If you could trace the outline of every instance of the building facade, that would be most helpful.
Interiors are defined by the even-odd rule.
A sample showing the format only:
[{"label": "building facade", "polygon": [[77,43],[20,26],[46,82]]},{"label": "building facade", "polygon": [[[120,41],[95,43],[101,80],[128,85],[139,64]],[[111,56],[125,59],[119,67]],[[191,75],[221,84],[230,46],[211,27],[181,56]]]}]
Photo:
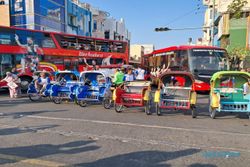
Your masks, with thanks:
[{"label": "building facade", "polygon": [[10,26],[10,22],[9,7],[9,0],[0,0],[0,14],[1,12],[0,19],[0,25],[3,26]]},{"label": "building facade", "polygon": [[127,28],[126,27],[124,19],[116,20],[116,19],[112,17],[108,17],[111,15],[107,12],[103,11],[96,8],[91,7],[91,11],[93,16],[93,31],[92,36],[98,38],[103,38],[113,40],[130,41],[131,35]]},{"label": "building facade", "polygon": [[1,14],[0,19],[0,25],[12,26],[31,29],[49,31],[60,32],[79,35],[84,36],[89,36],[99,38],[103,38],[113,40],[129,41],[131,36],[126,27],[124,19],[117,20],[111,17],[108,12],[92,7],[90,4],[84,3],[80,0],[0,0],[0,10]]},{"label": "building facade", "polygon": [[141,46],[145,47],[144,48],[144,54],[148,54],[152,53],[155,49],[154,45],[152,44],[142,44]]},{"label": "building facade", "polygon": [[130,46],[130,56],[129,58],[131,62],[141,62],[141,58],[145,55],[147,54],[151,54],[155,49],[154,45],[152,44],[133,44],[131,45]]},{"label": "building facade", "polygon": [[90,9],[92,13],[93,28],[92,29],[92,37],[99,38],[105,38],[104,23],[107,18],[108,20],[108,18],[110,14],[108,12],[100,10],[97,8],[95,8],[91,6]]},{"label": "building facade", "polygon": [[92,28],[92,14],[87,8],[85,3],[82,3],[78,0],[10,0],[10,25],[13,26],[24,28],[39,30],[51,31],[67,33],[85,36],[91,36]]},{"label": "building facade", "polygon": [[[232,0],[204,0],[203,2],[206,7],[207,5],[206,13],[205,11],[204,27],[204,31],[203,42],[207,44],[207,45],[211,45],[212,43],[212,37],[214,37],[215,45],[225,48],[229,49],[229,50],[236,47],[243,47],[249,48],[250,42],[249,38],[250,26],[250,19],[249,15],[250,11],[250,0],[247,0],[248,3],[242,8],[243,12],[241,18],[237,19],[233,18],[232,17],[228,12],[228,6],[234,1]],[[214,25],[214,32],[213,34],[211,30],[213,25]],[[215,13],[213,16],[213,9],[215,9]]]},{"label": "building facade", "polygon": [[11,26],[14,26],[24,28],[49,31],[65,32],[65,1],[57,0],[10,0],[10,18]]},{"label": "building facade", "polygon": [[[212,32],[212,29],[215,16],[218,4],[218,0],[203,0],[203,5],[207,7],[207,9],[205,11],[204,18],[203,33],[202,44],[205,45],[212,45],[213,42],[212,41],[213,39],[211,34],[214,33],[215,35],[217,30],[215,26],[214,28],[214,32]],[[215,10],[214,14],[213,11],[213,10]]]},{"label": "building facade", "polygon": [[90,10],[89,9],[89,4],[83,3],[82,3],[78,0],[67,0],[66,9],[66,32],[71,34],[75,34],[83,36],[92,36],[92,14]]},{"label": "building facade", "polygon": [[139,62],[141,61],[141,57],[145,56],[144,55],[144,47],[142,45],[136,44],[132,44],[134,45],[130,45],[130,52],[129,61],[134,62]]}]

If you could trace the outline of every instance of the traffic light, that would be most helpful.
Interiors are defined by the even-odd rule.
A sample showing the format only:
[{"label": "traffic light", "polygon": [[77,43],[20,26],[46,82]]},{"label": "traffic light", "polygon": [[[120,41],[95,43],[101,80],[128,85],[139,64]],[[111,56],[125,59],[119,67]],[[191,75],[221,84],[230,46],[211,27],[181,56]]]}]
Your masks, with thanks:
[{"label": "traffic light", "polygon": [[170,28],[166,27],[162,27],[158,28],[155,28],[156,33],[157,32],[166,31],[172,30]]}]

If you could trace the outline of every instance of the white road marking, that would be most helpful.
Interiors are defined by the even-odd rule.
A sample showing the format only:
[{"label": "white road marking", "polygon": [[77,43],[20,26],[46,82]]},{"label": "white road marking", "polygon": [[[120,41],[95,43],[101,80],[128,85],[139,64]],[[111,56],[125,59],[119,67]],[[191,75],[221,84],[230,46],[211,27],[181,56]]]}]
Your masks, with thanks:
[{"label": "white road marking", "polygon": [[72,118],[63,118],[55,117],[37,116],[31,115],[26,117],[29,117],[27,118],[44,119],[51,120],[68,121],[85,122],[95,123],[100,124],[106,124],[124,126],[140,127],[147,128],[164,129],[174,130],[183,131],[193,132],[204,133],[216,134],[231,135],[243,136],[250,137],[250,134],[248,133],[242,134],[244,133],[227,132],[219,131],[205,130],[194,129],[182,128],[166,126],[151,125],[141,124],[130,123],[118,122],[105,121],[95,120],[80,119]]}]

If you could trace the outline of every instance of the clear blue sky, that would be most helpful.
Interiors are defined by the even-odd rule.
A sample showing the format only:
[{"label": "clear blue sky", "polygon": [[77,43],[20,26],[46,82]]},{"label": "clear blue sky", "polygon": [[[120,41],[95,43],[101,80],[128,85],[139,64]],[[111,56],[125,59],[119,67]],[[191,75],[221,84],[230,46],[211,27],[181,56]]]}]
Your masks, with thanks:
[{"label": "clear blue sky", "polygon": [[[86,2],[102,10],[109,12],[111,16],[117,19],[124,18],[125,20],[126,26],[132,34],[131,44],[154,44],[156,48],[160,48],[165,47],[172,45],[178,45],[187,43],[189,37],[192,37],[195,42],[197,38],[202,37],[202,30],[182,31],[156,32],[155,33],[154,28],[158,27],[167,26],[171,28],[200,27],[203,25],[204,19],[204,13],[205,9],[202,5],[202,0],[82,0],[82,2]],[[201,9],[197,10],[197,5],[199,5]]]}]

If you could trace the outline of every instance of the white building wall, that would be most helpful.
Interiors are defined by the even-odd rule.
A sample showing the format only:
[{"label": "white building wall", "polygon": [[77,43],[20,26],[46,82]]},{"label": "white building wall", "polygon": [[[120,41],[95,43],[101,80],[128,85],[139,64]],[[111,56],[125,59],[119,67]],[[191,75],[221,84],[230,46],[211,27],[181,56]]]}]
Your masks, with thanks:
[{"label": "white building wall", "polygon": [[110,39],[114,40],[115,38],[114,33],[115,35],[116,29],[116,20],[113,18],[107,18],[104,22],[104,32],[107,31],[109,31],[109,35]]},{"label": "white building wall", "polygon": [[154,45],[152,44],[143,44],[140,46],[143,46],[144,50],[144,54],[148,54],[152,53],[155,49]]},{"label": "white building wall", "polygon": [[[130,40],[130,36],[131,36],[130,32],[127,30],[124,19],[120,19],[118,22],[115,18],[111,17],[109,17],[109,13],[100,10],[96,8],[90,7],[90,12],[91,10],[93,18],[92,24],[93,22],[92,29],[93,27],[92,35],[93,37],[100,38],[105,38],[105,31],[109,31],[110,32],[109,39],[112,40],[121,40],[126,41]],[[95,21],[97,24],[97,28],[95,31],[94,27]]]}]

